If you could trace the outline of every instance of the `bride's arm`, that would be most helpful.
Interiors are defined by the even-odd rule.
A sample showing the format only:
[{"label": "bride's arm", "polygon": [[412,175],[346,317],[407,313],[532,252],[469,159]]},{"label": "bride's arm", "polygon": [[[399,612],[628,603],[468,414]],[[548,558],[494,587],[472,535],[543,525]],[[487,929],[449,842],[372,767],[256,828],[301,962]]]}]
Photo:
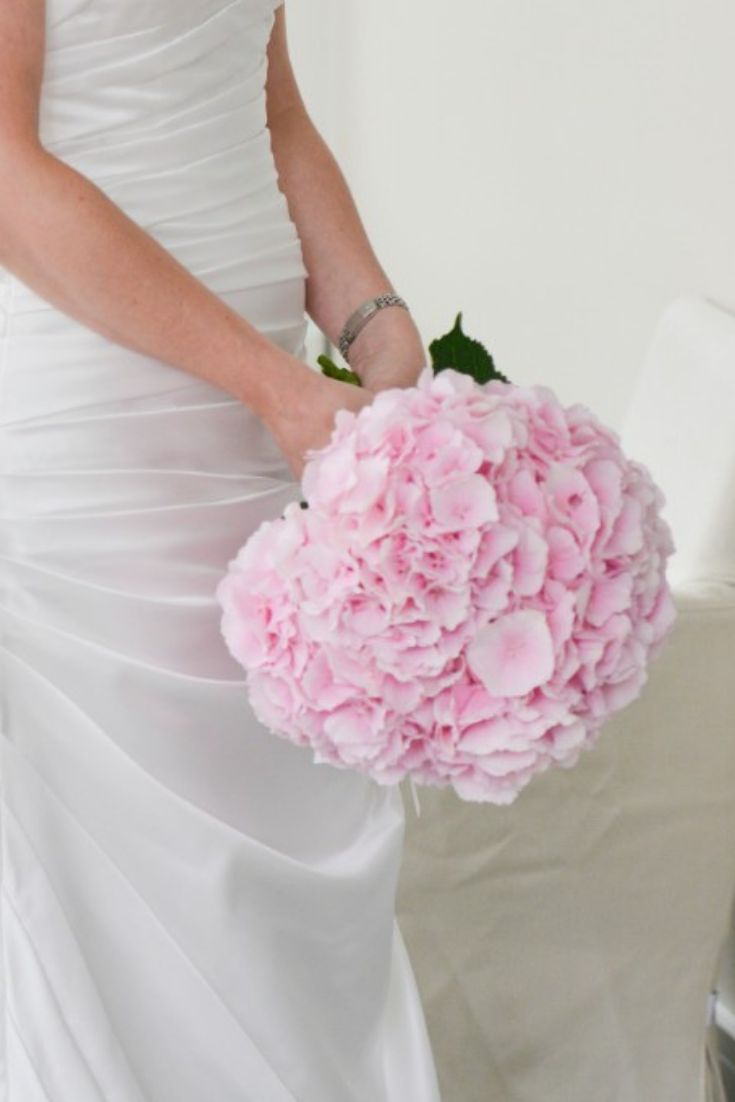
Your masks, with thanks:
[{"label": "bride's arm", "polygon": [[[277,10],[268,50],[266,97],[268,124],[281,186],[298,231],[308,272],[306,306],[311,317],[335,345],[348,315],[368,297],[394,289],[373,249],[341,169],[309,115],[302,98],[289,60],[284,3]],[[379,389],[379,384],[412,385],[426,359],[421,337],[411,315],[403,309],[393,307],[379,311],[356,337],[348,352],[350,364],[366,384]]]},{"label": "bride's arm", "polygon": [[45,13],[43,0],[0,0],[0,264],[54,305],[91,328],[124,345],[177,366],[234,394],[271,425],[277,415],[298,416],[283,406],[297,402],[301,410],[324,378],[278,347],[215,294],[106,196],[93,182],[42,148],[38,134],[39,100],[44,51]]}]

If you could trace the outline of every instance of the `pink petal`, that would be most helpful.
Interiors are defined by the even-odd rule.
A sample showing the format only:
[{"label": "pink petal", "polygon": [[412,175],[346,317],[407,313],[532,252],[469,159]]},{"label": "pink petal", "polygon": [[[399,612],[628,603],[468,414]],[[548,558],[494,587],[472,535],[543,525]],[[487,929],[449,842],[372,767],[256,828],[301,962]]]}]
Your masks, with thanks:
[{"label": "pink petal", "polygon": [[544,613],[535,609],[525,609],[508,613],[479,629],[476,635],[467,648],[466,655],[469,666],[491,694],[498,696],[520,696],[548,680],[553,672],[554,664],[553,641]]},{"label": "pink petal", "polygon": [[494,488],[488,480],[482,476],[474,474],[437,486],[430,487],[431,508],[434,516],[441,524],[459,528],[467,526],[475,527],[498,519],[498,513]]},{"label": "pink petal", "polygon": [[585,615],[588,622],[597,626],[602,625],[613,613],[624,611],[630,607],[631,599],[633,576],[627,572],[612,578],[601,579],[594,584],[586,610]]},{"label": "pink petal", "polygon": [[633,554],[640,550],[643,545],[643,533],[642,524],[643,508],[640,502],[634,498],[627,497],[617,518],[611,534],[606,544],[605,554],[609,556],[615,554]]}]

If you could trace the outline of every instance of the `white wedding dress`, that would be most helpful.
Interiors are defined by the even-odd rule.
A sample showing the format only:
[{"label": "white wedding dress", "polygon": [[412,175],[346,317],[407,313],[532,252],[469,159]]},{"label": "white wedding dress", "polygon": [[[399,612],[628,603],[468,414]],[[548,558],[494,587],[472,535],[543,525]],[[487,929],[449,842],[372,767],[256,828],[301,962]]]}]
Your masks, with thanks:
[{"label": "white wedding dress", "polygon": [[[252,412],[228,393],[182,370],[111,341],[51,305],[6,269],[0,269],[0,816],[0,1101],[5,1102],[437,1102],[438,1090],[422,1007],[393,907],[405,826],[402,791],[324,763],[259,725],[248,704],[244,674],[224,646],[214,589],[229,560],[254,529],[302,495],[270,433]],[[46,60],[41,105],[41,137],[47,149],[86,175],[217,294],[284,349],[305,358],[305,270],[298,236],[279,186],[265,116],[266,49],[276,10],[273,0],[47,0]],[[99,278],[115,279],[114,255]]]}]

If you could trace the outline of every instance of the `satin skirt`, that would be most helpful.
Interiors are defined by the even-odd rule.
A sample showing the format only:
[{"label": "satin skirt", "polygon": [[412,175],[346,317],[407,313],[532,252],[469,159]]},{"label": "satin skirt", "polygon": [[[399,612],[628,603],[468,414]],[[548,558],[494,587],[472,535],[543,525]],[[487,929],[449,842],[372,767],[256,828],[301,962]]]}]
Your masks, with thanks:
[{"label": "satin skirt", "polygon": [[[12,277],[0,285],[0,819],[1,841],[0,1100],[16,1102],[438,1102],[438,1090],[421,1004],[393,908],[405,826],[402,791],[323,762],[259,725],[248,704],[244,674],[222,642],[214,587],[239,547],[259,524],[302,496],[265,424],[229,393],[181,370],[115,344],[47,305]],[[304,281],[301,275],[221,295],[281,347],[304,358]]]}]

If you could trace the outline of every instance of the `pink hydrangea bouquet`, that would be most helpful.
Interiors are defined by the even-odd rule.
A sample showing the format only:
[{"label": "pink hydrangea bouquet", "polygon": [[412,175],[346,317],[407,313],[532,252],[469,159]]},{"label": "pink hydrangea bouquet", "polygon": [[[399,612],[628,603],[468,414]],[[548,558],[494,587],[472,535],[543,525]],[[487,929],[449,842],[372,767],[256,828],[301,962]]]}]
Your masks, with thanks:
[{"label": "pink hydrangea bouquet", "polygon": [[[223,637],[231,653],[246,670],[250,703],[258,719],[274,733],[313,749],[314,761],[364,771],[383,785],[402,780],[453,788],[462,799],[508,805],[530,780],[553,764],[569,768],[596,740],[606,719],[638,696],[647,678],[646,665],[659,651],[677,615],[665,574],[666,558],[675,549],[669,528],[659,512],[666,500],[645,466],[623,455],[618,436],[581,404],[563,407],[549,387],[514,385],[496,370],[484,346],[462,333],[460,313],[451,332],[429,345],[432,359],[414,386],[382,390],[360,412],[338,411],[329,445],[307,454],[301,485],[306,501],[289,503],[281,517],[262,523],[235,556],[217,587]],[[320,356],[326,373],[350,375]]]}]

